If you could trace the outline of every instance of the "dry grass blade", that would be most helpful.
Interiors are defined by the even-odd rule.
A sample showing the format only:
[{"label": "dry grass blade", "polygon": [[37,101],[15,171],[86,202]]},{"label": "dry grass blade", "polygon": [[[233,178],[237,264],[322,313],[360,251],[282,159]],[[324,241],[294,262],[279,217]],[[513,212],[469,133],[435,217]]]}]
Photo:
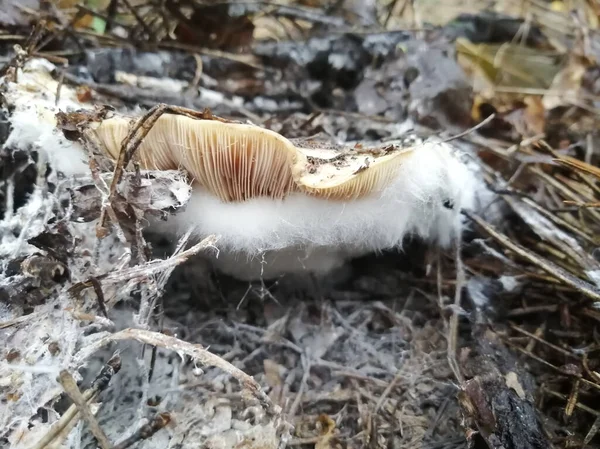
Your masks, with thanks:
[{"label": "dry grass blade", "polygon": [[571,157],[561,155],[559,158],[553,160],[558,163],[567,167],[575,169],[592,175],[600,179],[600,169],[592,165]]},{"label": "dry grass blade", "polygon": [[514,252],[522,258],[548,273],[563,283],[575,289],[594,301],[600,301],[600,290],[591,284],[573,275],[549,260],[545,259],[512,240],[507,236],[495,230],[494,227],[478,216],[467,212],[463,213],[476,223],[489,235],[500,244],[506,248]]},{"label": "dry grass blade", "polygon": [[588,445],[600,430],[600,416],[598,416],[591,427],[589,431],[586,435],[583,441],[583,445]]},{"label": "dry grass blade", "polygon": [[[575,403],[575,407],[597,417],[597,419],[600,419],[600,412],[597,411],[581,403]],[[566,401],[567,397],[564,394],[550,390],[547,388],[543,388],[542,392],[549,395]]]},{"label": "dry grass blade", "polygon": [[595,273],[600,271],[600,265],[589,253],[584,250],[575,238],[565,232],[555,225],[553,221],[546,218],[543,214],[539,214],[537,210],[531,208],[524,202],[516,199],[510,196],[504,196],[504,199],[511,208],[531,229],[536,234],[545,242],[549,242],[558,250],[577,264],[577,266],[582,268],[586,274],[591,273],[590,279],[593,283]]},{"label": "dry grass blade", "polygon": [[542,338],[538,334],[533,334],[513,324],[511,328],[520,333],[527,336],[532,339],[545,345],[566,356],[578,360],[581,358],[579,356],[566,350],[547,341]]},{"label": "dry grass blade", "polygon": [[581,377],[577,374],[569,371],[569,370],[564,368],[558,367],[549,362],[543,358],[536,355],[526,349],[519,346],[507,340],[507,344],[518,351],[543,365],[544,366],[549,368],[556,372],[573,379],[578,379],[582,383],[596,390],[596,391],[600,391],[600,385],[587,379]]},{"label": "dry grass blade", "polygon": [[576,206],[579,208],[600,208],[600,202],[590,202],[592,203],[576,201],[565,200],[564,203],[566,205],[571,205]]},{"label": "dry grass blade", "polygon": [[[597,243],[593,235],[586,230],[576,226],[570,222],[566,221],[529,198],[524,197],[521,201],[551,221],[558,226],[566,229],[580,237],[590,244],[597,244]],[[566,200],[564,204],[569,204]]]}]

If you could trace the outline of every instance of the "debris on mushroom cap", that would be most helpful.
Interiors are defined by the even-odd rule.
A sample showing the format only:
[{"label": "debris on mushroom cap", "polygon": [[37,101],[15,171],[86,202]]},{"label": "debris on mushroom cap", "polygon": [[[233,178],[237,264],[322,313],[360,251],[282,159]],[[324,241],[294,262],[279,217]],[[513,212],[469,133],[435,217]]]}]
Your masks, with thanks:
[{"label": "debris on mushroom cap", "polygon": [[316,196],[326,197],[332,199],[357,199],[382,190],[392,182],[400,165],[415,148],[406,148],[389,144],[383,147],[365,148],[359,146],[349,149],[338,146],[331,148],[326,148],[323,144],[319,145],[309,141],[298,140],[294,140],[297,150],[303,154],[307,162],[295,172],[296,181],[301,189]]},{"label": "debris on mushroom cap", "polygon": [[[145,169],[173,169],[182,168],[188,172],[195,181],[224,201],[230,202],[241,201],[257,197],[283,198],[294,192],[302,192],[321,198],[344,200],[360,198],[382,190],[392,182],[398,167],[411,150],[389,144],[384,148],[365,149],[361,147],[349,148],[331,145],[311,140],[289,140],[275,132],[255,125],[208,118],[195,118],[184,115],[168,113],[160,116],[143,140],[134,158]],[[95,131],[112,158],[117,158],[123,142],[136,119],[120,116],[105,119]]]}]

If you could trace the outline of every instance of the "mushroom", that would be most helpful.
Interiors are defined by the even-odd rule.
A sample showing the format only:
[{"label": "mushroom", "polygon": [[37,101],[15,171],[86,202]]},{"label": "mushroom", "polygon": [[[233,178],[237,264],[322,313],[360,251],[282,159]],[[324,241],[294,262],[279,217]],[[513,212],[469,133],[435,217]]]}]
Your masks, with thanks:
[{"label": "mushroom", "polygon": [[[159,117],[143,140],[134,157],[143,168],[161,170],[182,169],[187,172],[193,186],[192,197],[186,208],[174,214],[165,222],[151,223],[155,230],[178,236],[192,227],[198,239],[213,234],[219,236],[219,256],[212,259],[217,268],[242,279],[269,278],[291,271],[313,271],[324,273],[340,265],[346,258],[370,252],[401,247],[406,236],[416,236],[443,246],[450,245],[463,227],[461,209],[474,209],[483,183],[458,151],[449,143],[433,138],[405,147],[401,141],[368,147],[364,145],[340,146],[313,139],[288,139],[275,132],[256,125],[211,117],[201,118],[184,114],[166,113]],[[111,158],[117,159],[122,143],[138,117],[115,114],[95,126],[94,131]],[[69,158],[50,157],[55,169],[73,174],[79,169],[71,159],[73,148],[68,148]],[[65,142],[55,147],[62,152]],[[79,148],[83,160],[86,154]]]},{"label": "mushroom", "polygon": [[[164,232],[182,233],[192,225],[198,238],[213,234],[219,235],[220,254],[214,264],[221,270],[242,279],[268,278],[292,271],[308,271],[327,272],[340,265],[346,258],[370,252],[401,247],[406,236],[416,235],[444,246],[449,245],[462,227],[460,210],[474,207],[477,180],[452,146],[438,139],[432,139],[406,147],[399,142],[369,147],[362,145],[345,147],[309,139],[287,139],[279,134],[255,125],[211,118],[200,118],[168,113],[161,116],[146,135],[134,158],[146,169],[184,169],[193,181],[194,190],[188,207],[159,228]],[[111,158],[117,159],[122,143],[137,118],[116,115],[103,121],[95,131]]]}]

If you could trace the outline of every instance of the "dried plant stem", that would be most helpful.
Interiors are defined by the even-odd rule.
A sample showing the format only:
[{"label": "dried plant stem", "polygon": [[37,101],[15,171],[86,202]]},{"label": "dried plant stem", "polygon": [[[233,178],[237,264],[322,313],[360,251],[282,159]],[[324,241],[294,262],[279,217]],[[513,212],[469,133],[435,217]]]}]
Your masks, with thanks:
[{"label": "dried plant stem", "polygon": [[387,398],[392,391],[396,386],[403,376],[405,374],[401,371],[398,371],[392,380],[385,389],[378,400],[373,413],[377,414],[385,402]]},{"label": "dried plant stem", "polygon": [[[140,281],[154,275],[165,271],[184,262],[195,255],[206,249],[215,245],[217,238],[213,236],[209,236],[194,246],[168,259],[157,259],[140,266],[135,266],[122,270],[116,270],[106,274],[97,276],[96,280],[109,284],[123,283],[134,280]],[[93,282],[89,281],[76,284],[69,289],[69,293],[73,294],[78,293],[87,288],[93,287]]]},{"label": "dried plant stem", "polygon": [[310,360],[306,356],[302,355],[302,364],[304,368],[303,377],[302,376],[300,387],[294,401],[291,406],[288,415],[289,420],[294,417],[299,407],[302,400],[303,395],[307,385],[308,378],[310,374],[311,366]]},{"label": "dried plant stem", "polygon": [[600,391],[600,385],[587,379],[580,377],[576,377],[571,373],[564,369],[554,365],[551,363],[519,346],[507,340],[507,344],[516,350],[520,352],[541,364],[551,369],[556,372],[568,377],[580,379],[579,380],[581,383],[594,389],[597,391]]},{"label": "dried plant stem", "polygon": [[[593,415],[596,416],[597,420],[600,420],[600,412],[597,411],[581,403],[577,402],[574,407]],[[555,397],[565,400],[567,400],[567,398],[564,394],[553,391],[543,387],[543,393]]]},{"label": "dried plant stem", "polygon": [[3,329],[18,325],[22,323],[36,319],[43,315],[43,312],[35,312],[30,314],[21,316],[20,317],[3,322],[0,322],[0,329]]},{"label": "dried plant stem", "polygon": [[[50,444],[61,434],[63,430],[69,426],[79,413],[78,408],[73,404],[51,428],[49,432],[35,445],[30,448],[33,449],[41,449],[45,448]],[[95,399],[95,398],[99,392],[91,389],[83,393],[82,396],[86,402],[90,402]]]},{"label": "dried plant stem", "polygon": [[139,441],[148,439],[160,430],[167,426],[171,420],[171,417],[169,413],[157,413],[149,423],[144,424],[137,429],[133,434],[114,446],[113,449],[126,449]]},{"label": "dried plant stem", "polygon": [[456,282],[455,289],[454,308],[448,322],[448,343],[447,358],[456,380],[462,384],[464,379],[459,367],[456,355],[458,348],[458,330],[459,318],[458,311],[461,305],[462,293],[462,289],[465,282],[465,272],[460,253],[462,239],[460,234],[457,239],[455,256],[456,270]]},{"label": "dried plant stem", "polygon": [[[105,389],[112,378],[121,368],[121,360],[119,356],[115,354],[107,363],[93,382],[91,387],[83,393],[79,399],[84,401],[87,405],[91,402]],[[67,410],[43,437],[34,445],[29,449],[42,449],[46,448],[51,444],[58,439],[66,437],[67,433],[65,429],[74,423],[75,418],[79,415],[80,410],[74,403]]]},{"label": "dried plant stem", "polygon": [[528,261],[534,265],[550,274],[565,284],[570,286],[594,301],[600,301],[600,290],[589,283],[576,277],[562,268],[552,262],[541,257],[517,243],[513,242],[509,237],[497,231],[493,227],[478,216],[465,211],[464,214],[486,231],[492,238],[505,247]]},{"label": "dried plant stem", "polygon": [[589,444],[590,442],[596,435],[600,429],[600,416],[598,416],[594,422],[590,429],[586,435],[583,441],[583,445],[585,446]]},{"label": "dried plant stem", "polygon": [[101,428],[89,407],[88,401],[80,391],[75,380],[67,370],[62,370],[59,376],[59,380],[65,391],[88,424],[90,430],[98,442],[102,449],[111,449],[112,445],[104,432]]},{"label": "dried plant stem", "polygon": [[564,349],[545,340],[540,336],[531,333],[523,329],[518,326],[511,324],[511,328],[516,331],[522,334],[551,348],[567,357],[570,357],[578,360],[581,358],[576,354],[568,351]]}]

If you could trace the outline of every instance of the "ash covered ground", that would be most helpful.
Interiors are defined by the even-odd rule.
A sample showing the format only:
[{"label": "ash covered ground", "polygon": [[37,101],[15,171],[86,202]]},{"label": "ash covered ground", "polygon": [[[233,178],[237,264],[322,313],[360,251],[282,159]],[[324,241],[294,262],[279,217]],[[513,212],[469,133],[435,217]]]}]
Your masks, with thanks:
[{"label": "ash covered ground", "polygon": [[[600,267],[597,256],[600,192],[597,148],[598,10],[588,2],[537,2],[522,8],[501,0],[490,6],[454,2],[438,9],[428,2],[166,2],[115,0],[104,2],[5,2],[0,8],[2,101],[0,124],[0,443],[9,448],[180,448],[287,447],[502,448],[598,447],[600,381],[597,337]],[[139,112],[164,103],[256,123],[294,139],[323,134],[338,142],[374,142],[411,136],[439,136],[472,155],[491,193],[489,204],[466,216],[461,246],[446,250],[409,238],[401,250],[357,258],[327,277],[293,275],[274,280],[243,282],[214,271],[199,255],[216,250],[217,241],[174,241],[144,228],[149,218],[176,213],[189,200],[190,188],[177,171],[143,173],[127,170],[110,204],[119,226],[97,227],[106,204],[102,188],[113,176],[110,164],[79,178],[56,172],[46,157],[55,132],[67,138],[72,128],[47,128],[38,114],[16,116],[12,88],[37,68],[48,68],[51,82],[21,92],[32,105],[76,102]],[[27,144],[26,119],[43,138]]]}]

